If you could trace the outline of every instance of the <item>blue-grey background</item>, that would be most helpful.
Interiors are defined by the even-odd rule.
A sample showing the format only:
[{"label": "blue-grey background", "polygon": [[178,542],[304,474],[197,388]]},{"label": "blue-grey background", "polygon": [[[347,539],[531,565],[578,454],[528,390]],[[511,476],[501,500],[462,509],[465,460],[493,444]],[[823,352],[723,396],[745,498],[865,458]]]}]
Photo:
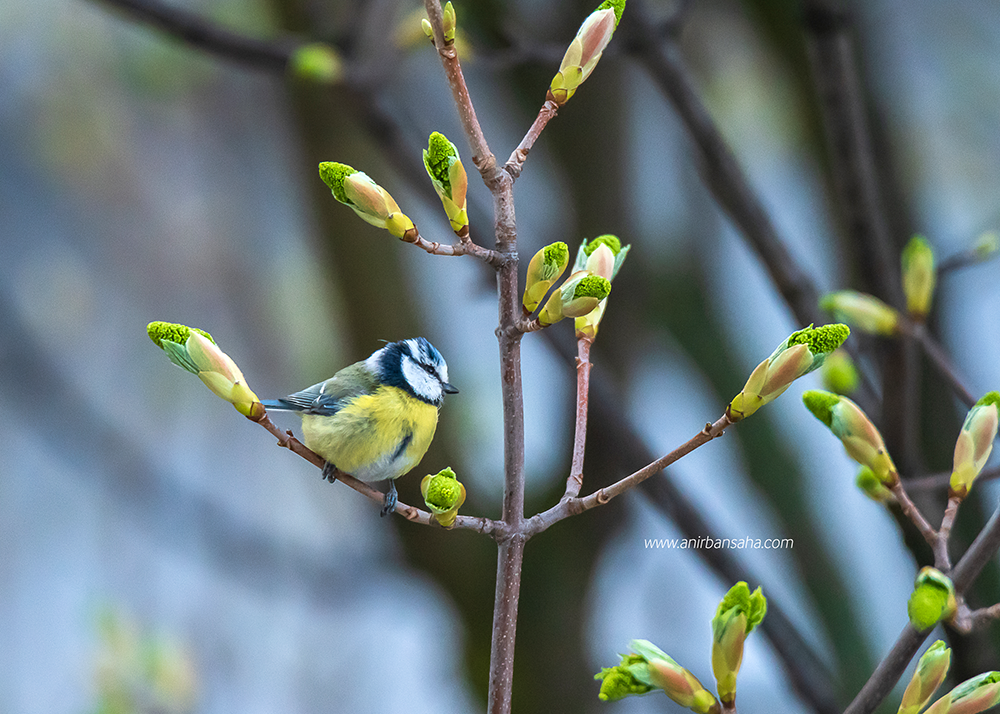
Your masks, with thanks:
[{"label": "blue-grey background", "polygon": [[[359,13],[365,18],[356,51],[377,69],[376,106],[396,122],[410,153],[389,157],[350,97],[205,55],[85,0],[16,0],[0,4],[0,511],[0,712],[62,714],[98,711],[105,673],[126,670],[133,651],[111,652],[100,622],[115,619],[192,671],[192,698],[166,696],[183,712],[471,712],[483,709],[495,562],[493,542],[468,532],[442,533],[379,518],[370,503],[320,475],[167,361],[143,334],[150,320],[178,321],[210,330],[261,396],[279,396],[320,380],[390,340],[423,333],[443,351],[460,392],[444,406],[436,446],[401,486],[401,499],[419,503],[418,477],[451,464],[471,491],[463,512],[498,517],[503,483],[493,277],[473,260],[432,257],[370,227],[332,200],[315,175],[318,161],[339,160],[365,170],[387,188],[430,240],[450,240],[439,205],[397,169],[408,162],[420,172],[420,149],[433,129],[447,133],[467,159],[474,239],[490,242],[490,197],[475,175],[440,66],[428,45],[394,46],[397,23],[412,23],[419,2],[330,3],[324,7],[258,0],[190,0],[179,4],[238,31],[267,38],[311,20],[332,38]],[[616,284],[593,357],[635,430],[653,453],[665,453],[720,415],[751,369],[797,326],[759,263],[699,179],[685,130],[644,68],[613,45],[593,76],[544,132],[515,188],[522,257],[551,242],[614,232],[634,248]],[[750,421],[678,463],[669,474],[721,536],[796,539],[793,549],[738,553],[833,670],[842,672],[844,698],[887,650],[906,621],[905,603],[917,565],[885,510],[856,491],[853,464],[798,399],[819,381],[811,375]],[[727,587],[692,551],[646,549],[644,539],[678,537],[678,530],[641,496],[631,493],[617,504],[560,524],[527,546],[514,710],[681,711],[661,695],[603,705],[590,678],[636,636],[653,640],[710,685],[710,616]],[[892,184],[896,244],[920,231],[942,257],[964,250],[997,224],[1000,130],[1000,9],[991,1],[879,0],[853,4],[866,97]],[[697,86],[793,253],[823,290],[862,286],[844,250],[793,3],[705,0],[690,7],[681,44]],[[522,0],[457,6],[470,31],[465,75],[495,155],[506,158],[530,124],[558,58],[590,3]],[[529,513],[557,499],[570,461],[573,372],[537,333],[523,341]],[[940,286],[933,324],[975,394],[1000,386],[1000,286],[995,262],[953,273]],[[804,712],[765,637],[750,638],[739,687],[741,710]],[[947,470],[962,411],[946,396],[928,400],[927,470]],[[554,60],[511,61],[503,36],[555,52]],[[996,488],[984,485],[962,512],[970,528],[996,500]],[[975,644],[978,668],[1000,668],[996,629]],[[614,445],[588,462],[587,484],[611,479]],[[841,589],[817,583],[817,566]]]}]

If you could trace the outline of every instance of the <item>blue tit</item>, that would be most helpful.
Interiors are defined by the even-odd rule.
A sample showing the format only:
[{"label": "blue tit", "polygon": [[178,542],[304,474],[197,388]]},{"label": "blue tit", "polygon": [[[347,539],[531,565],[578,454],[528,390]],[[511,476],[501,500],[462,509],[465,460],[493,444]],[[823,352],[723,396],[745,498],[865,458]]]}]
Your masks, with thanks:
[{"label": "blue tit", "polygon": [[337,372],[332,378],[278,400],[264,400],[263,404],[269,410],[298,412],[302,418],[304,444],[327,461],[323,476],[333,482],[335,468],[366,482],[390,480],[380,515],[385,516],[394,509],[397,499],[394,480],[414,468],[425,454],[433,439],[444,394],[459,392],[449,382],[446,362],[438,350],[425,338],[417,337],[387,344],[367,358]]}]

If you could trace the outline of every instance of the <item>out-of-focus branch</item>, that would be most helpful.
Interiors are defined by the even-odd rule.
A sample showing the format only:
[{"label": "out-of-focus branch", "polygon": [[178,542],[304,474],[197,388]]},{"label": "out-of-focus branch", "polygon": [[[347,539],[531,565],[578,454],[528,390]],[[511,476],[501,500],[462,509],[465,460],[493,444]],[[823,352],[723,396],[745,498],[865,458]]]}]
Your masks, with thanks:
[{"label": "out-of-focus branch", "polygon": [[726,414],[712,424],[706,424],[705,428],[686,442],[669,453],[616,482],[585,497],[565,497],[553,507],[530,518],[527,522],[525,531],[527,535],[532,536],[545,530],[555,523],[568,517],[607,503],[614,498],[633,488],[699,447],[720,436],[733,423]]},{"label": "out-of-focus branch", "polygon": [[879,188],[873,146],[855,60],[850,15],[832,0],[804,0],[802,4],[804,24],[812,72],[816,87],[829,149],[828,156],[839,196],[838,205],[844,213],[845,227],[861,258],[859,262],[875,293],[897,306],[901,304],[902,292],[897,254],[893,246]]},{"label": "out-of-focus branch", "polygon": [[825,319],[818,307],[818,289],[795,259],[779,236],[767,212],[697,93],[688,72],[680,58],[676,42],[657,33],[650,19],[644,0],[632,0],[629,5],[629,17],[620,30],[628,30],[629,49],[646,68],[674,106],[692,140],[706,185],[761,259],[777,289],[790,308],[797,322],[802,325],[823,323]]},{"label": "out-of-focus branch", "polygon": [[102,3],[122,11],[132,18],[148,24],[202,51],[254,68],[277,72],[284,71],[295,49],[304,42],[293,38],[266,40],[255,38],[228,30],[196,13],[155,0],[97,0]]}]

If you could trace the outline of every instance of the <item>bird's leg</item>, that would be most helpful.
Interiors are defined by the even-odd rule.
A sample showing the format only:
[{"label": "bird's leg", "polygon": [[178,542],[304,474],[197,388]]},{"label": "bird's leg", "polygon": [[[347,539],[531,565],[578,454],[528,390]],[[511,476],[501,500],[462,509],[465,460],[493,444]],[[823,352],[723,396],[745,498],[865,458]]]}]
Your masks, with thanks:
[{"label": "bird's leg", "polygon": [[335,465],[328,461],[324,465],[322,472],[323,479],[333,484],[336,480],[336,471],[337,469]]},{"label": "bird's leg", "polygon": [[384,498],[383,506],[380,512],[380,516],[383,517],[392,512],[395,508],[397,501],[397,492],[394,481],[395,480],[389,479],[389,489],[385,495]]}]

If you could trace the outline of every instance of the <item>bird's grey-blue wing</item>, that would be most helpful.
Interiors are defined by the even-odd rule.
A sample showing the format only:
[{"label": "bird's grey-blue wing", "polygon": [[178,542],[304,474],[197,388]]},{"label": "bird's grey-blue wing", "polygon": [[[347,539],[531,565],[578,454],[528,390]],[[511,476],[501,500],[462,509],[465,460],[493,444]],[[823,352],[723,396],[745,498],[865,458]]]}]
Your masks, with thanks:
[{"label": "bird's grey-blue wing", "polygon": [[332,378],[280,399],[262,401],[266,408],[327,416],[334,414],[350,401],[360,395],[372,393],[378,386],[376,379],[361,361],[341,370]]}]

